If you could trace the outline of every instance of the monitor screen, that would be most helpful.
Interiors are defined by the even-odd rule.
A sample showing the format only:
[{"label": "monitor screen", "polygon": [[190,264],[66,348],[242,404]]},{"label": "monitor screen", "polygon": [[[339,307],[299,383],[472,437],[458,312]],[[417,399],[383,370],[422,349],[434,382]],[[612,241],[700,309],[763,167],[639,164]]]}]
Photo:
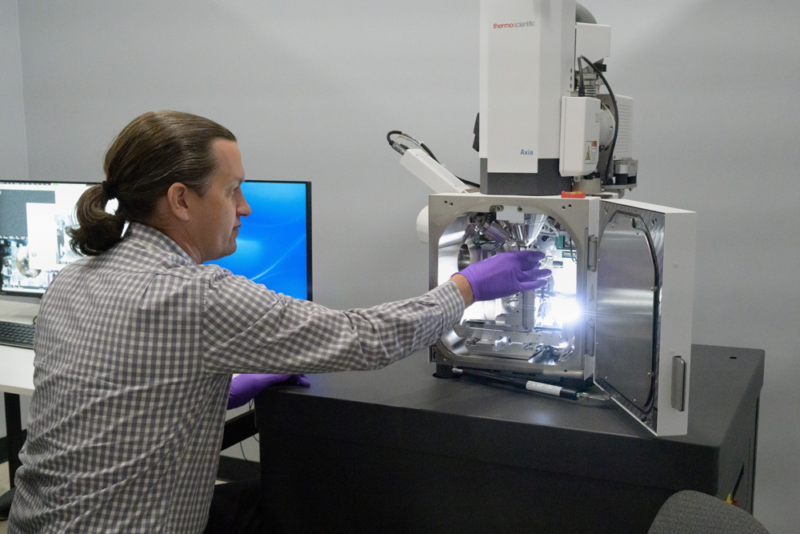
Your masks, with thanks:
[{"label": "monitor screen", "polygon": [[77,224],[74,212],[76,201],[86,189],[97,184],[91,183],[52,183],[0,181],[0,257],[2,273],[0,280],[0,294],[41,296],[61,268],[81,257],[70,249],[71,240],[64,230]]},{"label": "monitor screen", "polygon": [[276,292],[299,299],[312,300],[311,243],[311,184],[307,182],[282,182],[247,180],[241,186],[244,196],[251,208],[251,215],[241,218],[241,225],[237,240],[237,249],[234,254],[209,263],[218,265],[263,285]]},{"label": "monitor screen", "polygon": [[[309,182],[282,182],[249,180],[242,184],[242,190],[251,208],[251,215],[243,218],[237,241],[237,250],[233,255],[211,262],[264,285],[274,291],[299,299],[312,300],[311,264],[311,187]],[[52,183],[0,181],[0,259],[2,267],[0,294],[12,295],[41,296],[62,267],[82,257],[71,250],[66,228],[77,225],[75,206],[81,194],[96,183]],[[110,201],[107,209],[111,214],[115,211],[117,201]]]}]

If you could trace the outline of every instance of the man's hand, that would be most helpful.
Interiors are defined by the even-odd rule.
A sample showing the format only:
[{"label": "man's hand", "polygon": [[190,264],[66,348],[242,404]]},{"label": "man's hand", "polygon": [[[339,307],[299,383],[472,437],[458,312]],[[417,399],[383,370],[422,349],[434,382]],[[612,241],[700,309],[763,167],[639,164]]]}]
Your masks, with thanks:
[{"label": "man's hand", "polygon": [[265,388],[271,385],[279,383],[285,383],[305,387],[309,387],[310,383],[304,375],[276,374],[241,374],[232,378],[228,402],[227,409],[232,409],[246,404]]},{"label": "man's hand", "polygon": [[[470,265],[451,278],[459,287],[467,307],[474,301],[492,300],[508,296],[523,291],[529,291],[543,287],[547,284],[547,278],[551,275],[551,271],[547,269],[539,269],[540,261],[545,258],[545,254],[539,251],[514,251],[516,252],[501,253],[476,263]],[[465,278],[470,286],[470,290],[463,289],[459,284],[459,278]]]}]

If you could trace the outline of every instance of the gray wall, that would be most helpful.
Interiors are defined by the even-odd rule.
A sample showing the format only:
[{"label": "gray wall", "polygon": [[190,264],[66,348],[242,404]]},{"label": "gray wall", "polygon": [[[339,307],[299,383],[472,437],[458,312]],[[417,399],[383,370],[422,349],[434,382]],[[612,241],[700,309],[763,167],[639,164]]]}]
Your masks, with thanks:
[{"label": "gray wall", "polygon": [[800,521],[800,425],[796,416],[800,403],[800,344],[800,292],[796,271],[800,261],[800,145],[795,140],[800,138],[800,34],[794,26],[800,15],[800,3],[787,0],[774,2],[741,1],[721,2],[685,0],[660,4],[658,11],[648,2],[594,2],[593,15],[612,24],[612,58],[608,66],[615,90],[635,97],[634,151],[640,162],[640,189],[633,198],[697,211],[698,215],[697,254],[693,342],[758,348],[766,350],[765,382],[761,397],[755,502],[755,514],[773,534],[797,532]]},{"label": "gray wall", "polygon": [[[100,179],[102,153],[114,134],[136,115],[149,109],[172,108],[209,116],[231,128],[238,135],[248,176],[313,181],[315,301],[336,308],[365,306],[422,293],[426,289],[427,249],[415,240],[414,221],[429,192],[403,169],[383,138],[389,129],[402,129],[423,138],[452,172],[475,180],[478,156],[471,150],[473,119],[478,106],[478,0],[391,3],[362,1],[99,1],[46,2],[19,0],[30,179]],[[667,3],[584,0],[599,21],[613,25],[608,78],[616,92],[635,97],[634,150],[640,162],[640,187],[631,198],[698,211],[697,285],[694,342],[762,348],[768,352],[758,451],[755,515],[774,533],[794,532],[800,521],[800,426],[791,415],[800,405],[800,361],[796,342],[800,296],[793,274],[800,247],[797,177],[800,166],[798,93],[800,49],[795,23],[800,17],[800,3],[788,0],[774,2],[678,0]]]},{"label": "gray wall", "polygon": [[23,91],[18,10],[17,0],[0,0],[0,176],[5,180],[28,180],[26,136]]},{"label": "gray wall", "polygon": [[[0,0],[0,180],[28,180],[26,134],[24,108],[19,23],[17,0]],[[6,436],[4,400],[0,395],[0,437]],[[9,304],[0,297],[0,307]],[[27,408],[29,400],[21,400]]]}]

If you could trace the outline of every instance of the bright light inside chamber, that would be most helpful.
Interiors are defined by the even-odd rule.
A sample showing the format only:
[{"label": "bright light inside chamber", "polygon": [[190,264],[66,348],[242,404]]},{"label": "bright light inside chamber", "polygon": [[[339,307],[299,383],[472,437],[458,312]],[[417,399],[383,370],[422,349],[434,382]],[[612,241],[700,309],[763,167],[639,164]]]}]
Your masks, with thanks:
[{"label": "bright light inside chamber", "polygon": [[574,298],[555,297],[550,300],[550,310],[553,318],[557,324],[566,324],[576,321],[580,316],[580,309]]}]

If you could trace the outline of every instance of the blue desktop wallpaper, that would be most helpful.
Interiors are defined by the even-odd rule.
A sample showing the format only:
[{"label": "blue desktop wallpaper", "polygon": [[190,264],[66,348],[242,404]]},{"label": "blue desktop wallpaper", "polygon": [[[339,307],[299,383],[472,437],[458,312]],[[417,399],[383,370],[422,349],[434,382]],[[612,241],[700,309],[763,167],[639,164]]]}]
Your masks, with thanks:
[{"label": "blue desktop wallpaper", "polygon": [[208,263],[218,265],[261,284],[276,292],[299,299],[308,299],[306,184],[279,182],[244,182],[241,187],[244,195],[251,208],[251,215],[241,218],[241,225],[237,240],[237,251],[230,256]]}]

